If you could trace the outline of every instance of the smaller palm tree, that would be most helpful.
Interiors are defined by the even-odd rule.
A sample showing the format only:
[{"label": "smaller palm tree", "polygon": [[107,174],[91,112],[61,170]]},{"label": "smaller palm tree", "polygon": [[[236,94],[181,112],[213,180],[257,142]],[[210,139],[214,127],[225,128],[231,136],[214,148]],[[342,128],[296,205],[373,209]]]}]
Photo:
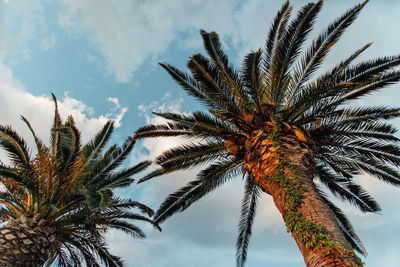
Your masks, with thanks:
[{"label": "smaller palm tree", "polygon": [[[121,230],[137,238],[146,237],[142,230],[133,224],[133,220],[146,221],[161,229],[148,217],[153,215],[153,211],[145,205],[130,199],[123,199],[115,196],[113,192],[117,189],[129,186],[134,182],[133,175],[149,166],[150,161],[144,161],[132,167],[116,170],[132,150],[135,142],[135,138],[129,137],[121,147],[114,145],[103,151],[113,131],[113,122],[107,122],[91,141],[82,147],[80,139],[80,133],[76,127],[71,115],[63,124],[57,108],[57,101],[54,95],[55,115],[51,135],[50,145],[46,146],[36,135],[27,119],[21,117],[31,131],[36,144],[37,154],[32,158],[28,150],[26,142],[10,127],[0,125],[0,144],[7,153],[11,161],[11,166],[0,163],[0,181],[3,187],[0,194],[0,265],[13,266],[39,266],[56,262],[61,266],[80,266],[84,263],[88,266],[99,266],[100,261],[106,266],[122,266],[122,260],[109,252],[104,239],[105,232],[110,229]],[[139,214],[133,209],[139,209]]]}]

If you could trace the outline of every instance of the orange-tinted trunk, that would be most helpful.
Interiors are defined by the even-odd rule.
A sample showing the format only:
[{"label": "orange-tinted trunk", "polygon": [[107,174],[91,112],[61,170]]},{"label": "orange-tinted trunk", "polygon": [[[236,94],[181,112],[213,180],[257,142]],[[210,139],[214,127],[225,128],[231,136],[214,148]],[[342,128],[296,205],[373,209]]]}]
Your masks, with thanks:
[{"label": "orange-tinted trunk", "polygon": [[[341,230],[333,213],[320,197],[313,182],[313,178],[315,174],[315,164],[313,152],[304,142],[300,141],[293,135],[281,137],[280,146],[286,161],[281,163],[284,176],[289,180],[294,181],[296,178],[301,181],[302,195],[303,203],[299,206],[298,211],[304,219],[311,222],[316,225],[323,225],[333,242],[339,242],[339,251],[334,251],[327,253],[316,248],[309,247],[300,240],[296,231],[292,231],[292,235],[296,242],[304,258],[306,265],[310,267],[325,266],[361,266],[362,264],[353,256],[353,252],[351,246],[345,238]],[[258,130],[252,136],[247,146],[246,165],[257,183],[263,191],[271,195],[276,206],[282,215],[285,222],[287,224],[286,216],[290,211],[290,201],[289,197],[281,183],[270,178],[276,176],[278,166],[277,147],[268,136],[268,133]],[[340,257],[334,256],[339,252]]]}]

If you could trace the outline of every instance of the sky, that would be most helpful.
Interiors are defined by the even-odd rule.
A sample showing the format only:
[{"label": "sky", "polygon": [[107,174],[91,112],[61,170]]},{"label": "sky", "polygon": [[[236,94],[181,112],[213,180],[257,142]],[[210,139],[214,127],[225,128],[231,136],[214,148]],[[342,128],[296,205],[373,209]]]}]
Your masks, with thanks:
[{"label": "sky", "polygon": [[[121,0],[117,1],[103,0],[1,0],[0,5],[0,124],[11,125],[32,145],[33,141],[19,116],[26,116],[40,137],[48,141],[54,106],[50,97],[53,92],[57,97],[62,118],[72,114],[86,142],[109,120],[114,120],[116,127],[112,142],[120,143],[146,123],[163,121],[151,115],[153,111],[170,111],[187,113],[203,108],[180,89],[157,63],[166,62],[183,69],[188,58],[194,53],[203,52],[200,29],[219,32],[225,49],[234,65],[239,66],[246,53],[263,46],[269,27],[275,14],[282,4],[283,0]],[[235,266],[235,246],[244,181],[238,176],[183,212],[174,216],[162,224],[163,232],[159,232],[146,225],[141,225],[147,234],[147,239],[137,240],[118,232],[109,232],[107,239],[112,252],[122,257],[128,266],[143,267],[204,267]],[[394,188],[366,175],[361,175],[356,179],[381,203],[381,214],[364,214],[346,204],[341,204],[368,251],[368,256],[362,260],[369,266],[397,267],[400,248],[400,214],[398,206],[400,202],[400,188]],[[354,23],[332,50],[323,68],[327,69],[368,42],[374,43],[362,56],[363,60],[384,56],[400,54],[400,0],[371,0]],[[264,196],[259,207],[248,252],[247,267],[269,266],[286,267],[304,266],[300,252],[285,227],[269,196]],[[165,197],[194,178],[199,169],[194,169],[157,178],[153,180],[118,192],[122,196],[138,200],[156,209]],[[130,165],[146,159],[152,159],[167,149],[185,142],[182,138],[144,140],[138,143],[126,164]],[[359,1],[326,0],[312,36],[316,36],[331,22]],[[400,106],[400,85],[394,85],[362,100],[358,104]],[[292,0],[295,13],[306,1]],[[398,119],[394,124],[400,127]]]}]

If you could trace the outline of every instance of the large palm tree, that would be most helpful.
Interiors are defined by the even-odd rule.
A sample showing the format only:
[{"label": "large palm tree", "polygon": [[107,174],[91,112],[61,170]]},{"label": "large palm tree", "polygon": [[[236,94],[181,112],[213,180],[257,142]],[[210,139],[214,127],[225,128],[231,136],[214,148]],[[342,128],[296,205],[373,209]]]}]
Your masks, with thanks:
[{"label": "large palm tree", "polygon": [[[117,169],[133,148],[136,139],[129,137],[121,147],[114,145],[103,152],[113,130],[113,122],[107,122],[91,141],[82,147],[79,133],[71,116],[63,124],[58,112],[56,99],[53,94],[55,106],[55,115],[49,147],[37,138],[28,120],[22,117],[34,137],[37,151],[35,157],[31,157],[25,141],[10,127],[0,125],[0,144],[7,153],[11,161],[11,166],[0,163],[0,181],[3,187],[0,193],[0,265],[11,266],[40,266],[57,262],[59,266],[99,266],[100,260],[106,266],[120,266],[124,263],[120,258],[111,254],[105,244],[104,233],[109,229],[118,229],[138,238],[144,238],[145,234],[133,222],[134,220],[147,221],[158,227],[149,217],[154,213],[149,207],[133,200],[120,198],[112,194],[116,189],[129,186],[135,181],[130,177],[147,167],[150,162],[144,161],[130,168]],[[133,209],[139,209],[139,214]]]},{"label": "large palm tree", "polygon": [[347,218],[327,197],[323,190],[327,189],[336,196],[353,204],[364,212],[378,212],[380,208],[373,198],[352,180],[356,174],[365,173],[396,186],[400,185],[400,173],[392,165],[399,164],[400,151],[394,128],[386,121],[399,115],[399,109],[381,106],[354,106],[354,101],[400,80],[400,72],[393,68],[400,64],[399,56],[383,57],[356,64],[352,63],[370,44],[365,45],[330,70],[320,75],[316,73],[330,49],[354,20],[367,2],[357,5],[336,20],[301,54],[302,47],[322,6],[323,0],[303,6],[294,20],[290,21],[291,8],[288,1],[284,4],[273,21],[264,49],[249,53],[244,59],[241,70],[234,68],[223,51],[217,33],[200,31],[209,57],[198,54],[193,55],[187,63],[191,76],[168,64],[160,64],[188,93],[207,107],[210,113],[196,112],[189,115],[170,113],[156,114],[170,121],[163,124],[145,126],[137,131],[137,138],[168,136],[185,136],[192,139],[192,143],[173,148],[165,152],[155,160],[162,167],[144,177],[141,182],[160,175],[209,163],[198,175],[196,179],[167,197],[156,212],[154,221],[161,223],[175,213],[184,209],[241,172],[246,176],[237,243],[237,266],[243,266],[259,196],[263,193],[270,195],[298,246],[307,266],[362,266],[362,261],[355,255],[354,249],[365,256],[365,250]]}]

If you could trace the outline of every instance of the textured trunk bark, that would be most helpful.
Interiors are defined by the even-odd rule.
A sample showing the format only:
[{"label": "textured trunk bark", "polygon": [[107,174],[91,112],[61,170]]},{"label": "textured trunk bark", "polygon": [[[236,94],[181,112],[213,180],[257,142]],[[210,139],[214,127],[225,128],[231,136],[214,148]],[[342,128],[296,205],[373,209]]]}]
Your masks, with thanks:
[{"label": "textured trunk bark", "polygon": [[55,242],[54,228],[47,225],[45,220],[41,220],[39,216],[28,217],[24,215],[20,215],[17,219],[9,221],[0,228],[0,266],[43,266],[43,265],[49,257]]},{"label": "textured trunk bark", "polygon": [[[343,257],[340,259],[335,256],[338,251],[332,251],[324,254],[319,249],[310,247],[303,243],[297,231],[292,231],[292,234],[304,258],[306,265],[310,267],[329,266],[361,266],[361,264],[352,254],[353,252],[351,246],[344,236],[333,213],[319,196],[316,188],[313,182],[313,178],[315,173],[315,164],[313,152],[304,142],[300,141],[293,135],[281,136],[281,152],[285,158],[285,162],[281,169],[285,177],[292,182],[300,180],[303,198],[302,199],[303,203],[299,206],[298,211],[306,220],[316,225],[323,225],[333,241],[339,243],[338,249]],[[246,165],[257,183],[263,191],[271,195],[276,206],[282,215],[286,225],[288,225],[287,216],[290,211],[290,197],[285,191],[285,186],[271,178],[277,175],[277,149],[272,140],[268,137],[268,133],[262,130],[257,130],[250,138],[247,146]]]}]

